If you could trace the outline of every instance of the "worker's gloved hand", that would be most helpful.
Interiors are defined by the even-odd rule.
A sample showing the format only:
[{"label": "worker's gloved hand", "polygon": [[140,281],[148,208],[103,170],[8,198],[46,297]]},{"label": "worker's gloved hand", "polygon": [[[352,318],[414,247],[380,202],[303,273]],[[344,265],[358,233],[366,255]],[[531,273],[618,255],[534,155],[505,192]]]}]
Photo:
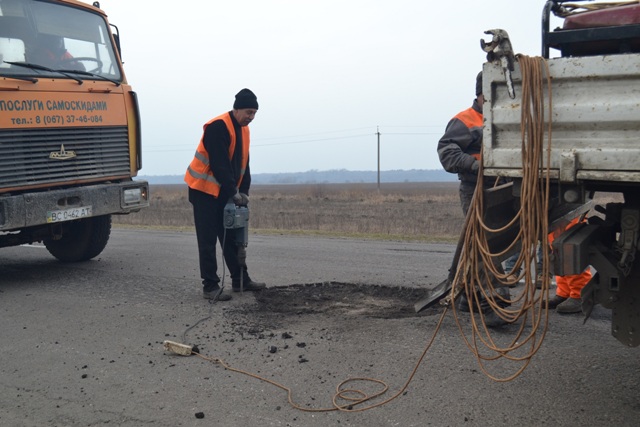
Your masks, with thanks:
[{"label": "worker's gloved hand", "polygon": [[232,198],[234,203],[238,206],[246,206],[249,202],[249,198],[246,194],[238,192],[236,192]]},{"label": "worker's gloved hand", "polygon": [[237,190],[236,193],[232,196],[232,200],[234,204],[239,205],[241,204],[242,200],[242,198],[239,192]]},{"label": "worker's gloved hand", "polygon": [[479,168],[480,164],[478,160],[476,160],[472,163],[471,168],[471,172],[476,174],[479,172]]}]

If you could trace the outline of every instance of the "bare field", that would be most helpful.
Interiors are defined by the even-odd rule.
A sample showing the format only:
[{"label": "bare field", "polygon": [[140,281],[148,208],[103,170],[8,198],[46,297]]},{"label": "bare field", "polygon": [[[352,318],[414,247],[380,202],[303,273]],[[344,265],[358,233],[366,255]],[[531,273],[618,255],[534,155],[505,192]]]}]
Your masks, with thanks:
[{"label": "bare field", "polygon": [[[267,185],[253,185],[250,194],[250,230],[265,233],[297,233],[370,238],[430,241],[455,241],[458,237],[463,220],[459,199],[457,182],[442,183],[382,183],[379,191],[376,184],[349,183],[345,184]],[[193,229],[192,210],[185,185],[152,185],[150,207],[134,214],[123,216],[114,216],[114,224],[125,225]]]}]

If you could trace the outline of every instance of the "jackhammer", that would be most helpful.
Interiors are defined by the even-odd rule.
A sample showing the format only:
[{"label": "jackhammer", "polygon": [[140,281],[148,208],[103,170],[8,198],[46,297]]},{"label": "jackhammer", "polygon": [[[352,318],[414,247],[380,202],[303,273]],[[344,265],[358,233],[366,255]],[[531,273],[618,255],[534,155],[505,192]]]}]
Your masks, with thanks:
[{"label": "jackhammer", "polygon": [[[233,202],[233,198],[230,198],[224,208],[223,219],[223,223],[227,233],[232,233],[237,249],[238,263],[242,271],[246,266],[246,248],[248,244],[248,232],[249,210],[248,206],[238,206]],[[244,272],[241,273],[240,279],[241,291],[243,290],[243,284]]]}]

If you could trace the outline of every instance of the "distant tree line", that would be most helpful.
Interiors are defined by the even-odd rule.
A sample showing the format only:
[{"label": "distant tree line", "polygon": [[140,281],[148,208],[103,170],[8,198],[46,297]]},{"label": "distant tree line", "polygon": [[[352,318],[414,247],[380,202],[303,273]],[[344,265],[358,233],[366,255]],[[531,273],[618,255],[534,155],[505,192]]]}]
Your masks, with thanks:
[{"label": "distant tree line", "polygon": [[[378,173],[374,171],[353,171],[342,169],[325,171],[311,170],[304,172],[282,173],[266,173],[252,174],[252,184],[262,185],[271,184],[304,184],[327,183],[375,183],[378,179]],[[457,175],[449,173],[443,170],[429,170],[414,169],[410,170],[393,170],[380,172],[380,182],[449,182],[457,180]],[[183,175],[153,175],[139,177],[146,180],[153,184],[183,184]]]}]

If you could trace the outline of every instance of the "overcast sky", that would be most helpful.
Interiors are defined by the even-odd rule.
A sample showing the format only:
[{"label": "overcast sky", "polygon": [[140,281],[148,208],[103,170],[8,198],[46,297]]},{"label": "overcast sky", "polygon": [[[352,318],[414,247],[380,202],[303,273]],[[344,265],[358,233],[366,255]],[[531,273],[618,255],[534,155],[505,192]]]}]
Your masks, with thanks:
[{"label": "overcast sky", "polygon": [[258,0],[226,1],[194,0],[181,2],[101,0],[101,6],[120,31],[125,72],[140,100],[143,135],[143,175],[183,174],[192,158],[206,121],[232,108],[235,94],[245,86],[257,93],[260,109],[252,125],[251,173],[301,172],[311,170],[377,170],[377,130],[380,134],[380,170],[441,169],[436,152],[437,143],[450,117],[472,104],[476,76],[486,58],[479,39],[492,40],[484,31],[500,27],[509,33],[515,53],[540,56],[540,34],[543,0],[463,0],[440,2],[417,0]]}]

